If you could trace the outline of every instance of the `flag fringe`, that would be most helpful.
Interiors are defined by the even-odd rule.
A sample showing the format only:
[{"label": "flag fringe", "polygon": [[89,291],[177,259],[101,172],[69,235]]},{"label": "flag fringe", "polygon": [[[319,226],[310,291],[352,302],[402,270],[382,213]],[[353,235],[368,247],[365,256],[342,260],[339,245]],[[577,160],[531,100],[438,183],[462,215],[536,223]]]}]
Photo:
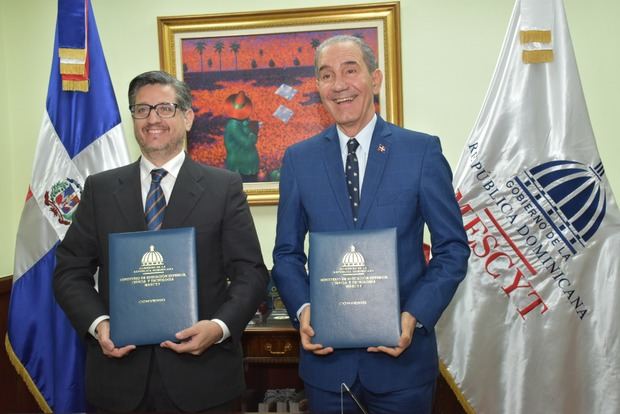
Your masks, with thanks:
[{"label": "flag fringe", "polygon": [[10,361],[19,375],[23,380],[42,411],[47,414],[51,414],[53,412],[42,394],[32,379],[28,371],[23,365],[16,354],[15,354],[7,334],[5,337],[5,347]]},{"label": "flag fringe", "polygon": [[539,43],[551,43],[552,34],[550,30],[521,30],[520,33],[520,40],[521,44],[538,42]]},{"label": "flag fringe", "polygon": [[59,53],[59,57],[62,59],[68,59],[85,60],[86,54],[86,49],[66,48],[60,48],[58,49]]},{"label": "flag fringe", "polygon": [[474,409],[467,400],[456,383],[444,362],[440,358],[440,370],[441,374],[444,379],[448,384],[457,398],[462,407],[467,414],[476,414]]},{"label": "flag fringe", "polygon": [[554,58],[553,50],[547,49],[542,50],[523,50],[522,57],[523,63],[529,64],[544,63],[553,62]]},{"label": "flag fringe", "polygon": [[89,90],[89,81],[87,80],[64,80],[63,78],[62,83],[62,87],[63,91],[69,91],[88,92]]},{"label": "flag fringe", "polygon": [[84,75],[85,73],[85,64],[71,63],[61,63],[60,66],[60,73],[63,75]]}]

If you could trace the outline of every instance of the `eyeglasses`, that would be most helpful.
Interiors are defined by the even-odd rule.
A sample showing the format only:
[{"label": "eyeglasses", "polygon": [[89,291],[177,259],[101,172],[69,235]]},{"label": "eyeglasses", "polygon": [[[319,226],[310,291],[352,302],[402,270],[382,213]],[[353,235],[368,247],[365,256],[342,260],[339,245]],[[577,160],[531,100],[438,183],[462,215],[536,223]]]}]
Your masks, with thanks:
[{"label": "eyeglasses", "polygon": [[130,105],[129,108],[134,119],[144,119],[149,117],[152,109],[154,109],[157,115],[162,118],[171,118],[175,116],[178,104],[174,103],[167,103],[165,102],[154,105],[144,104],[138,104]]}]

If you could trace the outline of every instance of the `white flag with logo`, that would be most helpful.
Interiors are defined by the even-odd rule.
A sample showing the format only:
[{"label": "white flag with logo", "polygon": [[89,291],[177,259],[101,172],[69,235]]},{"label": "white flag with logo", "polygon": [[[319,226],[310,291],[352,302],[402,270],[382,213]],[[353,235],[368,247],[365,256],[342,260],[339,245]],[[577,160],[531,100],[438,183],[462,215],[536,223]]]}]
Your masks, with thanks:
[{"label": "white flag with logo", "polygon": [[597,149],[579,77],[562,0],[517,0],[497,67],[479,117],[467,142],[455,174],[455,186],[471,251],[468,274],[439,324],[438,337],[442,368],[468,410],[480,413],[620,413],[620,216]]}]

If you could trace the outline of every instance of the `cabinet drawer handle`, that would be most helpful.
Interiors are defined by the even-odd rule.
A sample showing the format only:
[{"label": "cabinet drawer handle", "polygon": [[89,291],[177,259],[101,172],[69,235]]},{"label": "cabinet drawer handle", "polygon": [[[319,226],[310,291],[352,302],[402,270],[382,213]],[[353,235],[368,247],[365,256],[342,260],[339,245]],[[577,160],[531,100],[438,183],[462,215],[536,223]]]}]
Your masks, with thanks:
[{"label": "cabinet drawer handle", "polygon": [[289,341],[284,344],[283,351],[274,351],[272,350],[273,346],[270,342],[267,342],[264,347],[267,352],[272,355],[284,355],[292,350],[292,345]]}]

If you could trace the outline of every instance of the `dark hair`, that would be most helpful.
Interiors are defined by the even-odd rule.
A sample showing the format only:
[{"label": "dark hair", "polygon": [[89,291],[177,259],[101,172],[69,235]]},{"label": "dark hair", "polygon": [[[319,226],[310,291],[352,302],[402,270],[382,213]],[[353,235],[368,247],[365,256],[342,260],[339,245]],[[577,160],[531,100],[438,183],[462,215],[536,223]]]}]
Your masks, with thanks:
[{"label": "dark hair", "polygon": [[363,59],[368,69],[369,73],[373,73],[378,67],[377,60],[371,48],[361,39],[355,36],[345,35],[336,35],[324,41],[317,47],[314,60],[315,72],[317,79],[319,74],[319,70],[318,63],[319,57],[325,47],[336,43],[351,42],[357,45],[360,49],[362,53]]},{"label": "dark hair", "polygon": [[144,86],[153,84],[170,85],[175,89],[177,105],[183,111],[191,109],[192,99],[191,91],[186,83],[177,79],[168,73],[161,71],[148,71],[137,76],[129,83],[128,98],[130,106],[135,104],[135,98],[138,90]]}]

